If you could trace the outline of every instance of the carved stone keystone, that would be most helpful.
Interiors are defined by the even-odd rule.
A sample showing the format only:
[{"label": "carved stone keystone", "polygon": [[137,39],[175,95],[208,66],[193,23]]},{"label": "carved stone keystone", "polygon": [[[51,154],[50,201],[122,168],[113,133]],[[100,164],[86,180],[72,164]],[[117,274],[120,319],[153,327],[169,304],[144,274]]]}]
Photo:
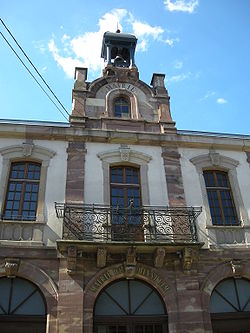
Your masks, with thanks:
[{"label": "carved stone keystone", "polygon": [[18,272],[20,263],[20,259],[16,258],[6,258],[5,261],[5,265],[4,265],[6,276],[9,278],[15,278]]},{"label": "carved stone keystone", "polygon": [[136,263],[137,265],[136,256],[136,248],[134,247],[130,247],[127,252],[126,260],[125,265],[125,275],[127,279],[133,279],[135,278],[136,270]]},{"label": "carved stone keystone", "polygon": [[243,267],[241,260],[234,259],[230,262],[233,274],[234,277],[236,278],[240,278],[242,277],[242,273]]}]

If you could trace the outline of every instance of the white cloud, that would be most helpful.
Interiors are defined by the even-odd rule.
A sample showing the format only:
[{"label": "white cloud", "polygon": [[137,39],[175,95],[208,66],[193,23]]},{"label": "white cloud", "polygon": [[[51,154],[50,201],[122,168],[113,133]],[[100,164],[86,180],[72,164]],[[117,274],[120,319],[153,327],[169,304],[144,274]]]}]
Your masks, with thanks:
[{"label": "white cloud", "polygon": [[223,98],[219,97],[221,98],[217,98],[216,102],[219,104],[225,104],[229,102]]},{"label": "white cloud", "polygon": [[[100,53],[103,34],[107,31],[115,31],[117,26],[117,22],[121,22],[124,16],[127,15],[127,11],[124,9],[114,9],[114,10],[106,14],[98,20],[99,30],[95,32],[87,32],[82,35],[70,39],[70,37],[64,34],[61,41],[63,45],[63,49],[61,50],[58,49],[53,38],[49,41],[49,49],[58,65],[63,69],[67,76],[72,78],[74,74],[74,69],[76,66],[87,67],[93,71],[100,71],[103,61],[100,57]],[[64,51],[66,55],[61,55],[62,51]]]},{"label": "white cloud", "polygon": [[170,39],[172,38],[167,38],[165,41],[165,43],[172,47],[173,47],[173,46],[175,42],[179,42],[179,38],[174,38]]},{"label": "white cloud", "polygon": [[137,45],[137,51],[140,51],[145,52],[148,48],[148,44],[146,40],[144,39],[142,39]]},{"label": "white cloud", "polygon": [[134,34],[138,37],[148,36],[152,36],[154,40],[158,39],[163,34],[164,30],[159,26],[152,26],[147,23],[140,22],[140,21],[135,20],[133,21],[132,22],[132,26]]},{"label": "white cloud", "polygon": [[71,57],[66,57],[60,56],[58,48],[55,45],[55,43],[53,39],[51,39],[48,46],[50,51],[53,55],[53,57],[56,62],[58,66],[62,67],[67,76],[72,77],[74,76],[74,71],[75,67],[80,67],[85,65],[78,59],[74,59]]},{"label": "white cloud", "polygon": [[44,41],[34,41],[32,42],[35,48],[38,49],[39,49],[39,51],[43,54],[44,54],[46,50],[46,45],[45,47]]},{"label": "white cloud", "polygon": [[217,93],[213,91],[208,91],[204,96],[200,98],[200,102],[201,101],[205,100],[215,95]]},{"label": "white cloud", "polygon": [[93,32],[86,32],[78,36],[71,37],[64,32],[59,40],[53,35],[48,45],[49,49],[58,66],[60,66],[68,76],[72,78],[74,74],[74,67],[77,66],[88,67],[93,78],[101,69],[103,65],[103,60],[100,56],[103,34],[107,31],[116,31],[118,21],[121,32],[124,24],[126,31],[132,31],[138,38],[137,51],[143,52],[147,51],[149,45],[152,40],[172,46],[179,39],[177,38],[164,37],[164,33],[170,34],[159,26],[153,26],[147,23],[136,20],[132,14],[125,9],[114,9],[106,13],[98,20],[98,30]]},{"label": "white cloud", "polygon": [[132,30],[133,32],[139,40],[137,46],[137,51],[139,51],[143,52],[147,51],[149,43],[149,39],[152,38],[158,41],[162,41],[162,34],[164,33],[164,29],[162,27],[158,26],[151,26],[150,24],[136,20],[134,19],[133,15],[129,12],[130,18],[128,21],[132,26]]},{"label": "white cloud", "polygon": [[182,74],[172,76],[166,79],[166,81],[172,83],[170,82],[175,82],[173,83],[183,81],[191,77],[191,72],[186,72],[188,73],[180,73]]},{"label": "white cloud", "polygon": [[71,39],[69,38],[71,37],[66,34],[64,34],[61,40],[63,44],[63,42],[66,42],[64,41]]},{"label": "white cloud", "polygon": [[199,1],[197,0],[171,0],[165,0],[164,3],[167,9],[172,12],[173,11],[180,11],[184,12],[193,13],[195,9],[198,5]]}]

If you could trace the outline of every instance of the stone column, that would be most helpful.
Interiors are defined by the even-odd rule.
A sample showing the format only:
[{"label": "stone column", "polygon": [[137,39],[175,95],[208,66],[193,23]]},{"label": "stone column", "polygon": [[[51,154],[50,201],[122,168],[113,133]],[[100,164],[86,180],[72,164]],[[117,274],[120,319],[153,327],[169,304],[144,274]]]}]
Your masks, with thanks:
[{"label": "stone column", "polygon": [[85,165],[85,157],[86,151],[85,146],[85,142],[76,141],[74,142],[69,142],[67,151],[68,155],[67,164],[67,168],[66,191],[66,203],[84,203],[84,187]]},{"label": "stone column", "polygon": [[180,159],[180,155],[176,146],[163,146],[162,149],[162,155],[165,172],[168,194],[169,206],[186,206],[186,202],[185,198],[181,168]]}]

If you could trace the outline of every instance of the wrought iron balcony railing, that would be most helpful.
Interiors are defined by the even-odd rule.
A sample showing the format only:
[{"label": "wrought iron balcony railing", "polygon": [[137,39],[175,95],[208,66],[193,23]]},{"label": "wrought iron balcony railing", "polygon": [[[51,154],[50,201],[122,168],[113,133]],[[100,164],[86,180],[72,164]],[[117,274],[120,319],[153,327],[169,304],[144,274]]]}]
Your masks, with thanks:
[{"label": "wrought iron balcony railing", "polygon": [[120,241],[137,242],[135,241],[153,243],[158,242],[181,243],[198,242],[195,220],[201,212],[201,207],[154,207],[150,206],[138,207],[131,206],[124,208],[95,205],[84,205],[55,203],[56,214],[58,218],[63,218],[63,225],[64,229],[63,236],[64,239],[73,239],[91,241],[98,241],[111,242]]}]

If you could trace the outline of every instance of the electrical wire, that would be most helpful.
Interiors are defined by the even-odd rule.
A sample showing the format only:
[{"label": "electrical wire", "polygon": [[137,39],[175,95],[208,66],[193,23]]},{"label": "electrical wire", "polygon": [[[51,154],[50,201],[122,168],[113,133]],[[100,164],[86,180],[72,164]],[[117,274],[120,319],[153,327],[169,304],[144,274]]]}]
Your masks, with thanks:
[{"label": "electrical wire", "polygon": [[70,115],[64,106],[56,95],[45,80],[39,72],[35,65],[33,63],[30,59],[26,53],[20,45],[16,39],[6,25],[2,19],[0,17],[0,20],[2,24],[7,31],[8,33],[14,41],[18,47],[24,55],[33,68],[39,76],[43,82],[49,90],[60,105],[66,113],[69,117]]},{"label": "electrical wire", "polygon": [[[7,39],[3,34],[1,31],[0,33],[2,37],[13,52],[25,68],[38,85],[46,95],[49,99],[55,106],[62,115],[67,121],[68,123],[68,119],[67,118],[56,104],[49,95],[38,81],[35,76],[34,76],[26,65],[14,49],[11,45]],[[70,114],[66,111],[68,115]]]}]

